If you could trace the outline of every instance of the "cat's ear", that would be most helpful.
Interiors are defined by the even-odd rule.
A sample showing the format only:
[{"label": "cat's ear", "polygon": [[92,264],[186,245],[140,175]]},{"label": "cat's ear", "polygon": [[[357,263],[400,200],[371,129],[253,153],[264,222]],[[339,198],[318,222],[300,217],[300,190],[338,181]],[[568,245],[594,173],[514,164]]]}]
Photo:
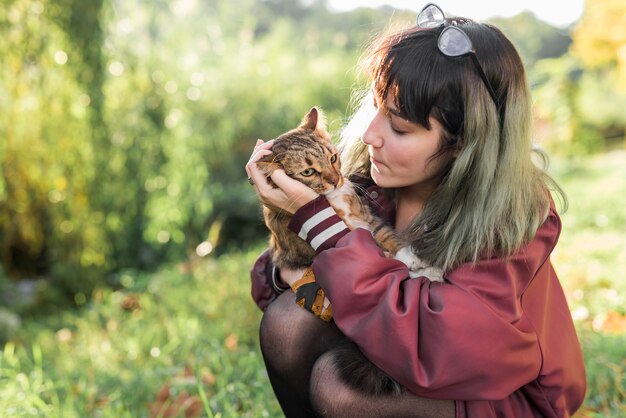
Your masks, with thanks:
[{"label": "cat's ear", "polygon": [[272,154],[265,156],[256,162],[257,166],[268,176],[272,174],[276,169],[282,168],[281,164],[275,161],[275,156]]},{"label": "cat's ear", "polygon": [[325,122],[323,114],[317,107],[314,107],[305,115],[299,127],[314,131],[315,130],[325,130]]}]

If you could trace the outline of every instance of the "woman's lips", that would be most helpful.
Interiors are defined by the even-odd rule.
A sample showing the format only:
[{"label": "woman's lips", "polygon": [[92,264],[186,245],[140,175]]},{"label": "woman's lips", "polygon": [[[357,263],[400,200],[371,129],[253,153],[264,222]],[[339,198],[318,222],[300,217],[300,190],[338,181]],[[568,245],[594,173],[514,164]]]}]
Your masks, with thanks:
[{"label": "woman's lips", "polygon": [[375,158],[375,157],[370,155],[370,161],[373,165],[378,166],[385,165],[380,161]]}]

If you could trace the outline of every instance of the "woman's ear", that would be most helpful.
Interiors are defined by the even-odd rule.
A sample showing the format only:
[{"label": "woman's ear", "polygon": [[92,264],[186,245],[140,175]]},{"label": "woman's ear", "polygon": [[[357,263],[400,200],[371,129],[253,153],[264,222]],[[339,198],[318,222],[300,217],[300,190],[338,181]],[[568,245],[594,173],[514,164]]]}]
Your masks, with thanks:
[{"label": "woman's ear", "polygon": [[463,147],[464,140],[461,136],[458,136],[454,137],[454,144],[452,149],[451,150],[451,154],[454,159],[458,158],[461,152]]}]

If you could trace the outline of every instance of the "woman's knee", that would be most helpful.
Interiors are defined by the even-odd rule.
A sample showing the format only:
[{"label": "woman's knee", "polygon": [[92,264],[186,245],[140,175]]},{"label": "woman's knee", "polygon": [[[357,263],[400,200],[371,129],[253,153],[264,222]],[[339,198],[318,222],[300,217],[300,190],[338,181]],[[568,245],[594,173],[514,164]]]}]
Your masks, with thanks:
[{"label": "woman's knee", "polygon": [[288,318],[290,314],[291,307],[289,291],[282,294],[268,306],[263,315],[260,325],[259,333],[261,350],[264,355],[273,353],[281,350],[290,345],[288,340],[291,336],[289,329],[290,326]]},{"label": "woman's knee", "polygon": [[354,410],[355,394],[353,390],[343,382],[336,364],[333,351],[324,354],[318,358],[313,367],[311,376],[310,393],[311,403],[315,412],[321,417],[347,417],[354,416],[349,412]]}]

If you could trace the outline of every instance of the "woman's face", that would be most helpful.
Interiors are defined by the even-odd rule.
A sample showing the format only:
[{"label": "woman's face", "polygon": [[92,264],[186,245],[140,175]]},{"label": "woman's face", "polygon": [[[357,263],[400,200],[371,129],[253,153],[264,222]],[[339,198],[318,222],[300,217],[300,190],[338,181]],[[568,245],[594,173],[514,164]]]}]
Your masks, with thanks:
[{"label": "woman's face", "polygon": [[420,194],[430,194],[440,182],[443,167],[447,164],[452,157],[448,153],[433,159],[430,158],[439,150],[443,129],[440,123],[432,117],[429,120],[431,126],[430,130],[423,126],[407,120],[399,116],[399,112],[394,103],[393,98],[389,94],[384,103],[380,103],[380,99],[375,99],[376,111],[362,136],[362,142],[367,145],[371,163],[371,176],[375,183],[384,188],[413,188],[420,191]]}]

